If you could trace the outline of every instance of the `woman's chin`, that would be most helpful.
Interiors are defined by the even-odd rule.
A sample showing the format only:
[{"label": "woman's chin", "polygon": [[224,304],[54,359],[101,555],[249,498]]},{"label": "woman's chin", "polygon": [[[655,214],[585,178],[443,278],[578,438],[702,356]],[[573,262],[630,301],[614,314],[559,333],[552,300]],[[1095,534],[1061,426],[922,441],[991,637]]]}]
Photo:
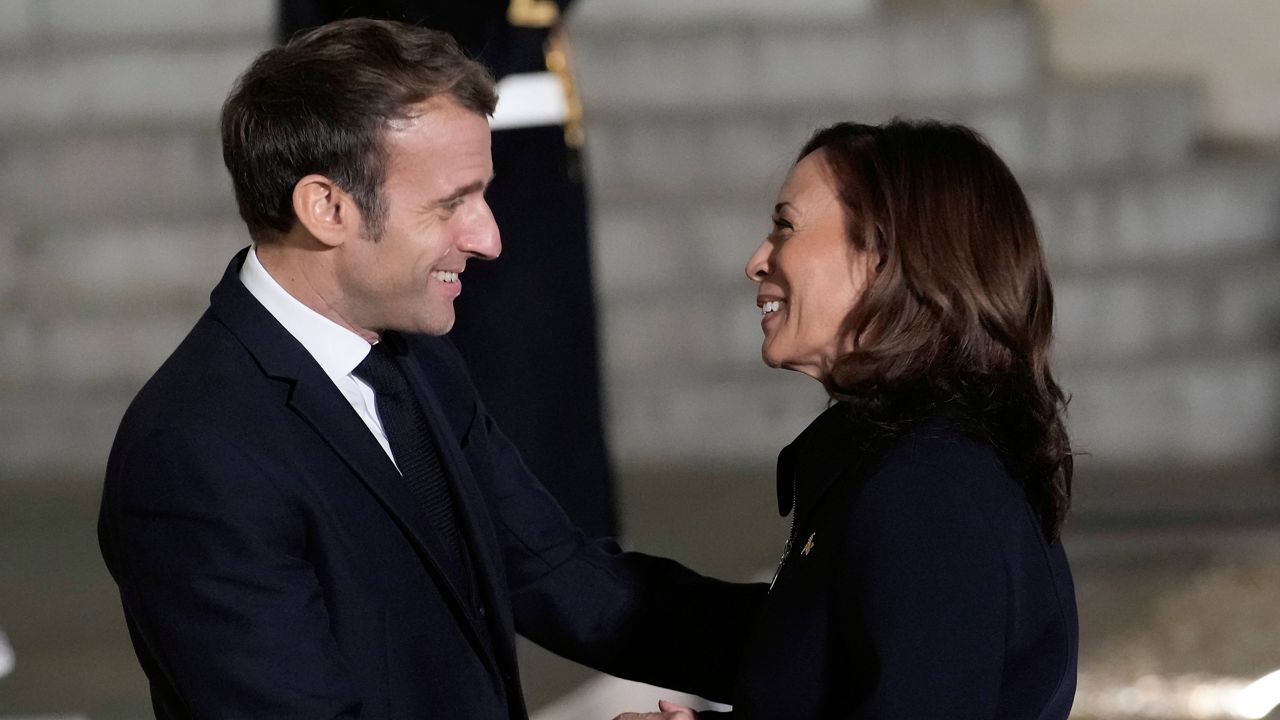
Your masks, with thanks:
[{"label": "woman's chin", "polygon": [[785,359],[779,357],[775,354],[770,352],[769,344],[765,343],[761,349],[761,358],[765,365],[773,369],[786,369]]},{"label": "woman's chin", "polygon": [[769,368],[786,370],[799,373],[807,376],[819,382],[823,382],[825,376],[824,371],[820,368],[809,364],[797,362],[789,361],[785,359],[771,356],[767,349],[762,349],[762,360]]}]

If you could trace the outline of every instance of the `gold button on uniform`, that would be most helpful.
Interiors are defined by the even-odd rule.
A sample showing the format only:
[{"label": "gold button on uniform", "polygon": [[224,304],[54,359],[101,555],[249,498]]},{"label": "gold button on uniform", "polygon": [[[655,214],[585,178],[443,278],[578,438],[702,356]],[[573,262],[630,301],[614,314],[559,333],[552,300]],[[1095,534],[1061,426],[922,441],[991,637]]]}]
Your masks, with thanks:
[{"label": "gold button on uniform", "polygon": [[507,19],[510,24],[518,27],[535,28],[548,28],[553,26],[559,18],[559,8],[553,0],[512,0],[508,6]]}]

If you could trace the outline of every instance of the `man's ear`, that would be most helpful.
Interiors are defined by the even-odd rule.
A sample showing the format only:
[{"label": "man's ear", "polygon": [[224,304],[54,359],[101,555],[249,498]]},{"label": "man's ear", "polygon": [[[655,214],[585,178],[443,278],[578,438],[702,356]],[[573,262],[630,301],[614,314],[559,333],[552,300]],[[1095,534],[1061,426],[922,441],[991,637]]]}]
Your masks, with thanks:
[{"label": "man's ear", "polygon": [[298,221],[309,233],[325,246],[336,247],[360,236],[362,229],[362,217],[351,195],[325,176],[313,174],[302,177],[295,186],[291,197],[293,210]]}]

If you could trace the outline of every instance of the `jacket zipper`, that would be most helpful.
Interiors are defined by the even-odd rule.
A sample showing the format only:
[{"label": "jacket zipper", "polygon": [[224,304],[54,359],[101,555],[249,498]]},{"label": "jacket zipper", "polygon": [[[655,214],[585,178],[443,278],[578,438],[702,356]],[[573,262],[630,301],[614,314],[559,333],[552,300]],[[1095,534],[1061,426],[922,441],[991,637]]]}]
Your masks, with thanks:
[{"label": "jacket zipper", "polygon": [[784,566],[788,558],[795,539],[796,523],[798,512],[797,502],[798,496],[797,482],[793,474],[793,491],[791,521],[787,541],[775,572],[768,588],[768,592],[771,593]]}]

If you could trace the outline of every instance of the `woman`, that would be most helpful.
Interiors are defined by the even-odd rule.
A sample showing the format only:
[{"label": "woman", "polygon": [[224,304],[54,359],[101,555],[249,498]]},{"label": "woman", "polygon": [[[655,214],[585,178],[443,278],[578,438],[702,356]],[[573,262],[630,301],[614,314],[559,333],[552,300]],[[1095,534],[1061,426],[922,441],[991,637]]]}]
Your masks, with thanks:
[{"label": "woman", "polygon": [[[1053,307],[1050,285],[1027,202],[1006,166],[975,133],[955,125],[895,121],[881,127],[842,123],[818,132],[806,145],[777,199],[772,232],[747,263],[763,315],[763,358],[768,365],[803,372],[825,385],[834,403],[781,454],[778,466],[779,510],[794,513],[790,540],[743,662],[734,718],[1015,719],[1067,718],[1075,690],[1077,624],[1072,579],[1058,536],[1070,501],[1071,457],[1063,422],[1064,398],[1048,367]],[[666,718],[690,717],[687,710],[663,703]]]}]

